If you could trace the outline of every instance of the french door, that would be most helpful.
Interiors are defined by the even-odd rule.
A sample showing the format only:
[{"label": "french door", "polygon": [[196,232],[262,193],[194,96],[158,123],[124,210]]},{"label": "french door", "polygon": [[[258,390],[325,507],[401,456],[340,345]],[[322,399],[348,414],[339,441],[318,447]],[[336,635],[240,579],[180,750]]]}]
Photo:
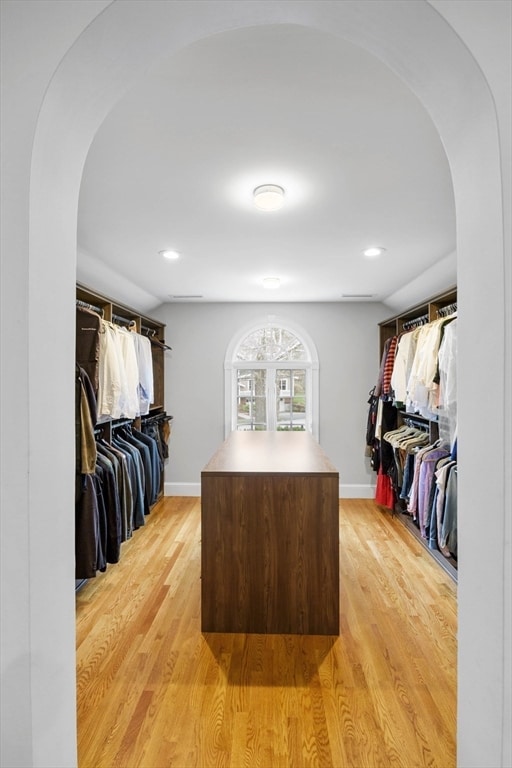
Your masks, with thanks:
[{"label": "french door", "polygon": [[238,368],[236,372],[237,386],[237,402],[236,425],[237,430],[263,431],[268,430],[287,430],[302,431],[306,429],[308,404],[308,386],[306,369],[298,367],[285,367],[281,365]]}]

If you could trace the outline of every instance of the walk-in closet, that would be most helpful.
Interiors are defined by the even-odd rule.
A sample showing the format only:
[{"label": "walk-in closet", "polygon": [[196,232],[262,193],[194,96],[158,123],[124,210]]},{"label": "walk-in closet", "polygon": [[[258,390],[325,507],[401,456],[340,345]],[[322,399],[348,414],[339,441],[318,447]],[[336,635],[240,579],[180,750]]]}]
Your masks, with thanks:
[{"label": "walk-in closet", "polygon": [[457,534],[457,290],[452,288],[404,311],[379,323],[380,366],[376,385],[370,390],[366,440],[372,467],[376,473],[376,502],[398,515],[408,529],[422,542],[429,553],[453,578],[457,578],[458,543]]},{"label": "walk-in closet", "polygon": [[0,764],[2,768],[298,768],[491,768],[512,766],[511,632],[512,300],[511,268],[512,4],[510,0],[333,1],[329,0],[129,0],[0,0],[1,113],[1,590]]}]

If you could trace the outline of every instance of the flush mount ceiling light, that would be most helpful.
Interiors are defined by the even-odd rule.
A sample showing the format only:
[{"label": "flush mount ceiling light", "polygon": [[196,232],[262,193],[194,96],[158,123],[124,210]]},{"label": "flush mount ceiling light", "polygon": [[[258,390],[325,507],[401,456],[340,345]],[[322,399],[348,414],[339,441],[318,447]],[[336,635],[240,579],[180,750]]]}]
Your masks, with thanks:
[{"label": "flush mount ceiling light", "polygon": [[278,210],[283,206],[285,190],[280,186],[272,184],[265,184],[255,188],[253,192],[254,204],[259,210],[266,211],[273,211]]},{"label": "flush mount ceiling light", "polygon": [[363,255],[367,257],[377,257],[383,255],[383,254],[386,250],[384,247],[380,246],[373,246],[368,248],[363,251]]},{"label": "flush mount ceiling light", "polygon": [[170,260],[174,260],[179,259],[180,255],[176,250],[170,249],[165,249],[158,252],[160,253],[158,254],[165,258]]},{"label": "flush mount ceiling light", "polygon": [[267,277],[263,279],[263,284],[265,288],[270,289],[276,289],[280,287],[280,278],[276,277]]}]

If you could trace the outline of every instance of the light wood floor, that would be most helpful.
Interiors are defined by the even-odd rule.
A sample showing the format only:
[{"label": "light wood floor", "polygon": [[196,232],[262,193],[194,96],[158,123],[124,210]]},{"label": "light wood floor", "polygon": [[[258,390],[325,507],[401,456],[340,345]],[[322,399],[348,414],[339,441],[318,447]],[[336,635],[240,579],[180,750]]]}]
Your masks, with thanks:
[{"label": "light wood floor", "polygon": [[166,498],[156,506],[142,528],[123,547],[121,562],[90,582],[77,595],[77,667],[79,768],[214,768],[300,768],[304,766],[367,768],[455,767],[456,702],[456,585],[391,514],[364,500],[340,500],[341,627],[339,637],[223,634],[200,634],[200,500],[196,498]]}]

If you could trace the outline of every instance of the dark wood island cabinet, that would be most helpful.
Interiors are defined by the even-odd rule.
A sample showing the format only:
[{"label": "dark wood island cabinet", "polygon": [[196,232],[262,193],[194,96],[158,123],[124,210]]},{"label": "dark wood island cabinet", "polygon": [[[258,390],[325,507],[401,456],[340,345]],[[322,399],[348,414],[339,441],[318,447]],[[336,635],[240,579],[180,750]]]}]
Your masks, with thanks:
[{"label": "dark wood island cabinet", "polygon": [[203,632],[276,633],[339,635],[339,473],[309,432],[235,432],[221,445],[201,473],[202,533],[202,609],[201,626]]}]

